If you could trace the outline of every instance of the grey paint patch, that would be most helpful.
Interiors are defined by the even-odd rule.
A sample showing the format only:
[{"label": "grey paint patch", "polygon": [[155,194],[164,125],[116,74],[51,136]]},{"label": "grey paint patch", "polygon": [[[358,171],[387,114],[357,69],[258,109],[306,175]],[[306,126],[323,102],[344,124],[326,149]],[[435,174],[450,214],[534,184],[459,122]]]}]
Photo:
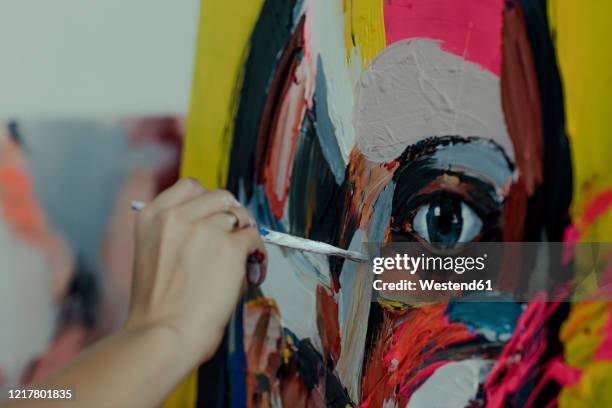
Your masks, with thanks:
[{"label": "grey paint patch", "polygon": [[436,166],[440,168],[459,171],[469,175],[474,173],[481,179],[490,180],[491,184],[496,186],[497,191],[500,192],[514,179],[514,173],[511,167],[512,166],[502,150],[491,141],[484,139],[479,140],[473,140],[468,143],[460,143],[444,146],[439,146],[432,158],[435,162]]},{"label": "grey paint patch", "polygon": [[370,160],[376,162],[386,162],[397,158],[408,146],[428,137],[443,135],[477,136],[493,140],[502,147],[510,158],[514,157],[511,141],[508,136],[501,104],[501,93],[499,80],[497,76],[458,56],[442,51],[437,42],[429,39],[411,39],[397,42],[389,46],[375,58],[367,69],[361,73],[355,92],[354,122],[357,144],[364,155]]}]

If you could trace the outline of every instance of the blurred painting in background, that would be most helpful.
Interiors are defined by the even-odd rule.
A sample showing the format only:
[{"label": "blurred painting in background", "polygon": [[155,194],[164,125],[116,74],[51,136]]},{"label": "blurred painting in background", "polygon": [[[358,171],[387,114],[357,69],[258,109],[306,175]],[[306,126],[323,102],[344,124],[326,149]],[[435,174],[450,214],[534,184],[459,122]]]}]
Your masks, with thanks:
[{"label": "blurred painting in background", "polygon": [[168,187],[177,179],[183,129],[182,119],[177,117],[147,117],[143,118],[108,120],[43,120],[29,119],[4,122],[0,130],[0,299],[0,389],[26,384],[45,378],[65,364],[82,349],[118,328],[127,311],[131,281],[134,215],[130,208],[130,200],[149,201],[160,191]]}]

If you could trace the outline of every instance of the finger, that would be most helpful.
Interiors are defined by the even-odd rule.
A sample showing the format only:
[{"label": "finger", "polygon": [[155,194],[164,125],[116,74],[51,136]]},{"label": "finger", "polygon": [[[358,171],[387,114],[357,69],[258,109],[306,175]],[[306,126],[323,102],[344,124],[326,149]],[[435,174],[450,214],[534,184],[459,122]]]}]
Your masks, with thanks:
[{"label": "finger", "polygon": [[203,220],[206,225],[221,230],[230,232],[248,227],[253,227],[256,225],[254,220],[250,216],[249,212],[244,208],[231,208],[231,209],[216,213],[207,217]]},{"label": "finger", "polygon": [[191,222],[197,222],[216,213],[232,210],[233,211],[243,207],[231,193],[225,190],[215,190],[196,196],[180,205],[177,210],[186,221]]},{"label": "finger", "polygon": [[202,194],[207,191],[195,178],[185,178],[179,180],[172,186],[161,193],[150,203],[144,208],[149,211],[153,210],[157,211],[162,211],[184,203]]},{"label": "finger", "polygon": [[249,211],[246,208],[243,207],[239,208],[232,208],[226,211],[236,216],[238,220],[238,226],[234,229],[240,229],[248,227],[255,227],[256,225],[255,221],[250,215]]},{"label": "finger", "polygon": [[[205,225],[219,231],[231,232],[239,229],[240,225],[240,221],[237,215],[230,211],[223,211],[217,213],[210,216],[205,219]],[[196,228],[201,228],[203,223],[196,224]]]}]

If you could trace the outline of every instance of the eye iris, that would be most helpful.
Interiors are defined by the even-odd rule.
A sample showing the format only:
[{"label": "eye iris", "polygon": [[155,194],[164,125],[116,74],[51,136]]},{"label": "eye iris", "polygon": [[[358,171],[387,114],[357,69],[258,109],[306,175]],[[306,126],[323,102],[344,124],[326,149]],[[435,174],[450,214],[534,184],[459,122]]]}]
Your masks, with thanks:
[{"label": "eye iris", "polygon": [[458,243],[462,243],[469,242],[477,238],[481,232],[483,227],[483,221],[477,213],[459,197],[452,195],[441,194],[436,198],[418,208],[408,227],[424,240],[431,243],[436,243],[448,248],[453,246]]},{"label": "eye iris", "polygon": [[451,246],[458,242],[463,229],[463,218],[461,208],[461,201],[454,197],[443,195],[434,202],[430,203],[426,216],[427,229],[430,242],[439,243],[445,246]]}]

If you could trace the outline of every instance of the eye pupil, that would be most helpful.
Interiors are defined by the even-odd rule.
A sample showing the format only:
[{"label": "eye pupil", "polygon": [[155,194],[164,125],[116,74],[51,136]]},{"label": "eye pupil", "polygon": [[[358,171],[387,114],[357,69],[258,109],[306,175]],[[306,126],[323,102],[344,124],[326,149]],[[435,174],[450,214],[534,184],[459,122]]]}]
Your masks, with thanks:
[{"label": "eye pupil", "polygon": [[411,221],[412,225],[403,229],[409,231],[411,230],[421,238],[430,243],[436,243],[443,247],[448,248],[452,247],[459,243],[469,242],[477,238],[481,231],[483,226],[483,222],[479,215],[460,197],[449,193],[442,192],[433,199],[418,208]]},{"label": "eye pupil", "polygon": [[463,228],[463,222],[461,202],[458,198],[442,194],[436,201],[430,203],[426,216],[426,220],[428,233],[431,242],[439,243],[445,246],[451,246],[457,243],[461,235]]}]

